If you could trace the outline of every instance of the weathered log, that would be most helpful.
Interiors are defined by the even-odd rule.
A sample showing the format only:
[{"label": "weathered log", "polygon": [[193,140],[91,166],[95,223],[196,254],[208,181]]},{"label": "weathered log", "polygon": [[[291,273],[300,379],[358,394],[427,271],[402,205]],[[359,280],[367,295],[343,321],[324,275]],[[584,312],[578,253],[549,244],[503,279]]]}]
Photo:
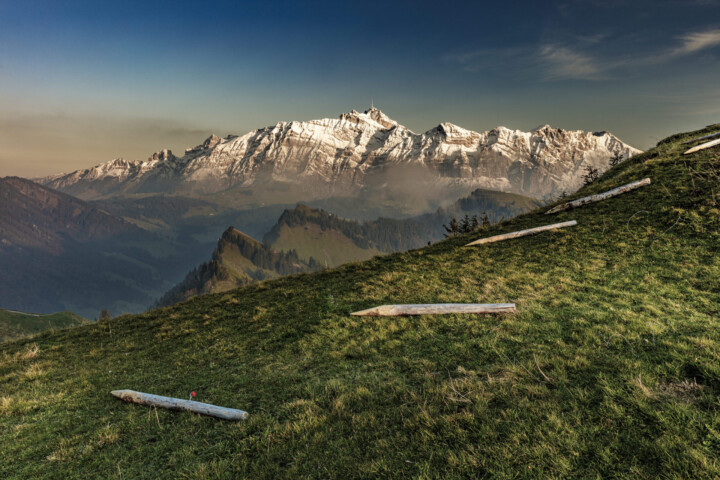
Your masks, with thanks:
[{"label": "weathered log", "polygon": [[155,395],[131,390],[116,390],[111,392],[112,395],[125,401],[144,405],[160,407],[172,410],[183,411],[187,411],[219,418],[227,420],[243,420],[248,418],[249,414],[245,411],[223,407],[205,403]]},{"label": "weathered log", "polygon": [[696,138],[685,142],[683,142],[683,144],[687,144],[692,143],[698,141],[706,140],[718,137],[720,137],[720,132],[716,132],[718,133],[715,133]]},{"label": "weathered log", "polygon": [[719,139],[701,144],[686,151],[684,154],[685,155],[691,154],[696,152],[699,151],[719,145],[720,145],[720,139]]},{"label": "weathered log", "polygon": [[546,214],[552,214],[578,207],[588,204],[604,200],[650,184],[651,182],[650,178],[646,178],[641,180],[624,185],[603,193],[589,196],[558,205],[546,212]]},{"label": "weathered log", "polygon": [[415,315],[438,314],[473,314],[496,313],[510,313],[515,312],[515,304],[414,304],[384,305],[356,312],[351,313],[351,315],[358,316],[400,316]]},{"label": "weathered log", "polygon": [[577,225],[577,221],[573,220],[571,221],[538,227],[520,231],[484,238],[474,241],[464,246],[472,246],[496,242],[536,234],[549,230]]}]

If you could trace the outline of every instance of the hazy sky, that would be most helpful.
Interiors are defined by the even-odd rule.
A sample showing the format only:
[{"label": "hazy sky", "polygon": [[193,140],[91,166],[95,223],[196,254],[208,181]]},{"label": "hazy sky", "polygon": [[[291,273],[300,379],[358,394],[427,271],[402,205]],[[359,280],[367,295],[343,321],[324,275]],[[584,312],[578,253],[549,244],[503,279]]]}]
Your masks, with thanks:
[{"label": "hazy sky", "polygon": [[116,158],[144,159],[157,150],[169,147],[177,153],[202,142],[208,134],[239,134],[280,121],[335,117],[344,111],[369,108],[370,99],[389,116],[419,133],[445,120],[479,132],[499,125],[526,130],[546,123],[568,129],[609,130],[637,148],[647,148],[669,134],[720,122],[720,0],[617,1],[611,0],[481,2],[301,1],[156,2],[147,1],[0,0],[0,175],[37,176],[84,168]]}]

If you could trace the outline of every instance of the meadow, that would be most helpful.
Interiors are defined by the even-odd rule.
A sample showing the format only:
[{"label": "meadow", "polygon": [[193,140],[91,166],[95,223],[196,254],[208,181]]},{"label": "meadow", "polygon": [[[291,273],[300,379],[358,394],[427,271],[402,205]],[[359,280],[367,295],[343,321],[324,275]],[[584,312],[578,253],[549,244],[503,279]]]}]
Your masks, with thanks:
[{"label": "meadow", "polygon": [[[617,166],[566,200],[604,191],[649,176],[653,184],[612,199],[554,215],[543,214],[551,206],[417,250],[375,258],[320,272],[286,277],[218,294],[205,295],[175,306],[70,329],[50,332],[0,345],[0,478],[486,478],[509,479],[534,478],[717,478],[720,474],[720,196],[720,154],[716,148],[683,157],[683,141],[719,130],[717,126],[664,139],[654,148]],[[517,314],[402,317],[350,317],[349,313],[383,303],[516,302]],[[234,422],[123,403],[110,395],[110,390],[127,389],[183,398],[197,391],[197,400],[249,411],[248,421]],[[578,220],[575,227],[478,247],[463,247],[477,238],[568,220]]]}]

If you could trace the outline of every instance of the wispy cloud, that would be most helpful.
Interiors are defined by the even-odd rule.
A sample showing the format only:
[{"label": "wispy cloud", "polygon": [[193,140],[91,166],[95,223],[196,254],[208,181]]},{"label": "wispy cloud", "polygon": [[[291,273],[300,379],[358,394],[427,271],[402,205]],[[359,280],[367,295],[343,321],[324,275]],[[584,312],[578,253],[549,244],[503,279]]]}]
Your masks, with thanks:
[{"label": "wispy cloud", "polygon": [[682,44],[670,52],[672,56],[679,56],[692,54],[704,50],[715,47],[720,45],[720,29],[711,30],[702,32],[694,32],[683,35],[679,38]]},{"label": "wispy cloud", "polygon": [[545,80],[575,79],[596,80],[603,78],[603,73],[609,68],[591,56],[563,45],[549,44],[538,47],[527,47],[492,49],[481,49],[444,55],[443,60],[457,65],[464,71],[471,72],[485,72],[492,71],[502,75]]},{"label": "wispy cloud", "polygon": [[694,54],[720,46],[720,29],[685,33],[677,38],[677,45],[652,53],[641,55],[628,53],[611,55],[602,55],[593,52],[593,45],[608,41],[605,35],[578,37],[575,45],[571,46],[565,43],[549,43],[538,46],[523,46],[511,48],[487,49],[480,49],[444,55],[444,61],[459,65],[464,71],[473,72],[488,71],[492,70],[506,75],[550,81],[571,79],[592,81],[603,80],[622,74],[629,66],[638,67],[662,64],[678,58]]},{"label": "wispy cloud", "polygon": [[588,55],[574,51],[568,47],[553,45],[545,45],[540,47],[539,58],[545,70],[545,79],[575,79],[596,80],[607,68]]},{"label": "wispy cloud", "polygon": [[510,48],[480,49],[470,50],[457,53],[449,53],[443,56],[443,60],[448,63],[459,65],[462,70],[469,72],[477,72],[490,69],[503,71],[509,68],[514,68],[516,63],[520,60],[530,60],[529,53],[526,48],[522,47]]}]

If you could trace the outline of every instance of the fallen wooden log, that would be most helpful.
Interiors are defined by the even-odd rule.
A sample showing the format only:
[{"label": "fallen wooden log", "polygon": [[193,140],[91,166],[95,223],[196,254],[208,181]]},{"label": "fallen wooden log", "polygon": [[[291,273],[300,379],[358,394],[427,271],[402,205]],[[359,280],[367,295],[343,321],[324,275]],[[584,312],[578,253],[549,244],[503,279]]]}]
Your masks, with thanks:
[{"label": "fallen wooden log", "polygon": [[464,246],[471,246],[496,242],[536,234],[549,230],[577,225],[577,221],[573,220],[571,221],[538,227],[520,231],[484,238],[474,241]]},{"label": "fallen wooden log", "polygon": [[438,314],[453,314],[451,313],[466,314],[503,313],[510,313],[515,312],[515,304],[414,304],[384,305],[356,312],[351,313],[351,315],[358,316],[400,316],[415,315]]},{"label": "fallen wooden log", "polygon": [[125,401],[144,405],[160,407],[173,410],[183,411],[187,411],[219,418],[227,420],[243,420],[248,418],[249,414],[245,411],[212,405],[200,402],[193,401],[161,396],[130,390],[116,390],[111,392],[112,395]]},{"label": "fallen wooden log", "polygon": [[696,138],[685,142],[683,142],[683,144],[687,144],[692,143],[698,141],[706,140],[718,137],[720,137],[720,132],[716,132],[718,133],[715,133]]},{"label": "fallen wooden log", "polygon": [[603,193],[589,196],[558,205],[546,212],[546,214],[552,214],[578,207],[588,204],[604,200],[650,184],[651,182],[650,178],[646,178],[641,180],[624,185]]},{"label": "fallen wooden log", "polygon": [[699,151],[719,145],[720,145],[720,139],[719,139],[701,144],[686,151],[684,154],[685,155],[691,154],[696,152]]}]

